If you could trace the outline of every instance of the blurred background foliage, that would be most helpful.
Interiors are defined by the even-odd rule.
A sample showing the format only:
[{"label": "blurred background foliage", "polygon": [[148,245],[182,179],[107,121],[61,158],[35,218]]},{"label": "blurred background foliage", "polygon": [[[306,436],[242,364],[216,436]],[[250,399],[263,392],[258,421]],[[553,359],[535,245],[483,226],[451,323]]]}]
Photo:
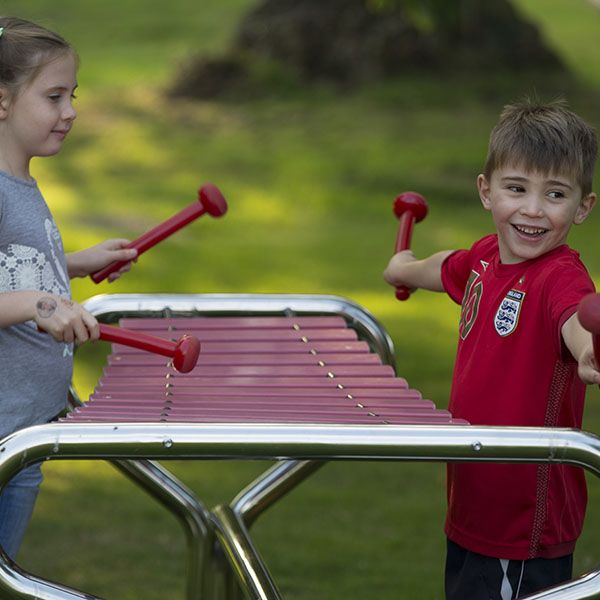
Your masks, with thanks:
[{"label": "blurred background foliage", "polygon": [[[574,109],[595,125],[600,122],[600,11],[587,0],[513,0],[518,15],[538,27],[541,39],[565,67],[557,70],[511,67],[411,69],[392,78],[349,85],[326,81],[306,81],[293,72],[258,59],[251,66],[251,86],[220,97],[200,99],[173,95],[173,88],[197,57],[226,57],[238,39],[239,25],[257,5],[256,0],[170,0],[106,0],[99,2],[32,0],[2,0],[2,13],[23,16],[57,29],[73,42],[81,57],[76,126],[60,155],[35,163],[35,174],[56,217],[69,251],[112,237],[135,237],[196,199],[196,189],[207,180],[219,185],[229,202],[230,212],[220,221],[205,217],[143,256],[132,272],[114,284],[73,281],[73,295],[79,302],[99,293],[152,293],[253,292],[339,294],[362,304],[382,322],[395,341],[399,373],[440,407],[445,407],[450,385],[458,308],[441,295],[419,292],[407,303],[398,304],[380,276],[392,252],[397,226],[391,207],[396,194],[410,188],[427,196],[431,214],[416,228],[413,245],[416,255],[466,245],[491,230],[491,221],[480,205],[473,185],[484,161],[488,134],[504,104],[524,94],[537,93],[543,98],[566,97]],[[286,599],[442,598],[444,487],[444,465],[332,462],[266,514],[254,527],[257,543]],[[45,465],[46,481],[19,562],[25,569],[110,599],[182,599],[185,546],[178,524],[104,462],[56,462]],[[209,504],[227,500],[266,465],[234,462],[168,463],[175,472]],[[598,563],[600,488],[590,480],[591,512],[575,558],[578,574]],[[572,232],[571,244],[579,250],[597,283],[600,273],[597,213]],[[75,382],[84,397],[99,378],[106,346],[99,343],[77,352]],[[585,429],[600,430],[599,393],[590,389]],[[425,29],[434,21],[411,1],[415,22]]]}]

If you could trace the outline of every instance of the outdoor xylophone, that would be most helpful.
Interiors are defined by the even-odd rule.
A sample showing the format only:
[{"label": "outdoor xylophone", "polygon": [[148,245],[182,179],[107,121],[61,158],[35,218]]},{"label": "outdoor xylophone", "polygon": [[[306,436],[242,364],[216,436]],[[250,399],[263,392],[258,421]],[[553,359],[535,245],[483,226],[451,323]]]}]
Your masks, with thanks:
[{"label": "outdoor xylophone", "polygon": [[448,424],[456,422],[447,411],[437,409],[416,390],[410,389],[405,379],[396,377],[392,366],[383,365],[379,356],[370,351],[367,342],[359,341],[355,331],[349,328],[341,316],[295,316],[289,317],[210,317],[159,319],[122,319],[121,324],[133,337],[137,334],[159,339],[167,339],[185,332],[202,340],[202,351],[200,363],[186,375],[174,373],[168,361],[130,346],[115,346],[96,389],[85,406],[77,409],[66,418],[70,421],[181,422],[233,422],[353,424]]},{"label": "outdoor xylophone", "polygon": [[[187,600],[239,598],[239,588],[250,598],[277,600],[282,597],[249,533],[249,526],[264,512],[329,460],[491,461],[575,464],[600,476],[600,440],[580,431],[543,428],[478,427],[460,424],[428,402],[392,372],[393,348],[385,331],[366,311],[346,300],[331,296],[253,295],[116,295],[93,298],[84,306],[101,321],[120,321],[129,327],[167,340],[178,338],[180,329],[199,333],[203,348],[198,366],[185,376],[174,371],[169,360],[116,344],[90,401],[63,421],[22,430],[0,441],[0,487],[28,464],[47,459],[77,459],[108,460],[177,517],[185,530],[188,547]],[[209,508],[161,465],[149,459],[213,459],[219,458],[276,460],[275,464],[228,503]],[[15,566],[0,551],[0,598],[57,600],[97,600],[94,596],[36,577]],[[600,570],[532,597],[538,600],[594,598],[600,593]]]}]

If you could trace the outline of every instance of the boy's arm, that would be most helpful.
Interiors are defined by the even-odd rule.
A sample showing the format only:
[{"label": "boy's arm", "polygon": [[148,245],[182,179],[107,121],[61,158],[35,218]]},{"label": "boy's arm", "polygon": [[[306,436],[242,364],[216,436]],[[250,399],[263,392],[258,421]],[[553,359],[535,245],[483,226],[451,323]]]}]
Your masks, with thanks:
[{"label": "boy's arm", "polygon": [[124,248],[130,242],[126,239],[110,239],[101,243],[78,252],[66,254],[66,258],[68,273],[70,278],[79,277],[84,277],[103,268],[112,262],[131,261],[117,272],[113,273],[109,276],[109,281],[114,281],[123,273],[130,270],[132,261],[137,257],[137,250]]},{"label": "boy's arm", "polygon": [[578,373],[581,380],[587,384],[600,384],[600,372],[594,356],[593,348],[592,335],[582,327],[575,312],[563,325],[561,331],[562,337],[567,347],[578,363]]},{"label": "boy's arm", "polygon": [[74,342],[81,343],[99,338],[99,329],[96,319],[78,304],[67,298],[36,290],[22,290],[18,291],[0,293],[0,328],[4,328],[31,320],[35,321],[39,328],[51,335],[56,341],[68,343]]},{"label": "boy's arm", "polygon": [[383,275],[386,282],[395,287],[405,286],[412,290],[417,288],[421,288],[433,291],[443,292],[444,288],[442,283],[441,268],[442,264],[447,257],[455,251],[452,250],[442,251],[421,260],[417,260],[411,250],[404,250],[394,255],[391,259]]}]

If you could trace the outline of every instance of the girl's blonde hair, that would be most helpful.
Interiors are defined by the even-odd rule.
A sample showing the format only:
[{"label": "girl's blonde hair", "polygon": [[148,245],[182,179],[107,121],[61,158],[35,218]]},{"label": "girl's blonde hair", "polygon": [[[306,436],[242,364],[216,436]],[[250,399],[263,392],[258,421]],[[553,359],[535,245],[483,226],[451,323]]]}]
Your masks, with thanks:
[{"label": "girl's blonde hair", "polygon": [[597,153],[597,139],[594,129],[580,117],[571,111],[562,99],[549,103],[542,103],[534,99],[526,99],[522,101],[505,107],[496,126],[492,130],[484,173],[489,180],[495,170],[506,167],[521,167],[528,171],[548,174],[552,173],[569,175],[577,181],[581,188],[584,197],[591,192]]},{"label": "girl's blonde hair", "polygon": [[0,87],[4,87],[10,94],[17,94],[21,87],[34,79],[41,69],[50,62],[60,56],[70,52],[76,57],[74,49],[63,37],[37,24],[15,17],[0,17]]}]

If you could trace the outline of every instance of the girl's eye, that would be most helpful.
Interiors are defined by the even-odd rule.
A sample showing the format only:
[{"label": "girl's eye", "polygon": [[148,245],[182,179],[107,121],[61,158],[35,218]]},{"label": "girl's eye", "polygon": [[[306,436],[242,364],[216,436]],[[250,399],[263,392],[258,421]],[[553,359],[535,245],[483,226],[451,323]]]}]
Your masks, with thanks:
[{"label": "girl's eye", "polygon": [[77,100],[77,96],[73,93],[72,95],[71,93],[71,99],[75,100],[76,98]]}]

